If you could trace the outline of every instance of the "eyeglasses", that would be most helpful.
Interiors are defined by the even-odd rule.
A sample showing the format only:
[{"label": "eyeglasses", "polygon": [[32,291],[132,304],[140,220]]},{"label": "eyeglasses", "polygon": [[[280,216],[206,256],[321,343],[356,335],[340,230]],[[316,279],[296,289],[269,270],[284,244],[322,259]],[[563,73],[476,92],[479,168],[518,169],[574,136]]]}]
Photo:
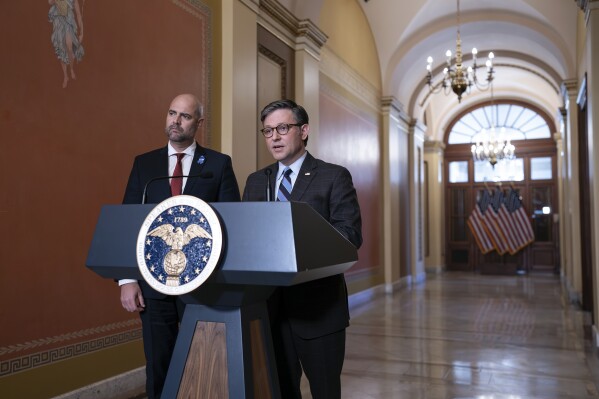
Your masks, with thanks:
[{"label": "eyeglasses", "polygon": [[289,131],[290,127],[295,126],[301,126],[304,124],[289,124],[283,123],[278,125],[274,128],[269,127],[265,127],[259,131],[264,135],[265,138],[269,138],[273,136],[275,130],[281,135],[286,135]]}]

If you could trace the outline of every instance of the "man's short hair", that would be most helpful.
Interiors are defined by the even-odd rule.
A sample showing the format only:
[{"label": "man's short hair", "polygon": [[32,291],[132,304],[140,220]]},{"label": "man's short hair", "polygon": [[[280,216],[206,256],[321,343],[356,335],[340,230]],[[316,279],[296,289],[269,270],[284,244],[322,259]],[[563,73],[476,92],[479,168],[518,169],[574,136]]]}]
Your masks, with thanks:
[{"label": "man's short hair", "polygon": [[[302,125],[309,124],[309,116],[304,108],[293,101],[288,99],[274,101],[269,104],[263,108],[260,115],[260,119],[263,124],[265,118],[273,112],[280,109],[289,109],[291,110],[295,120],[295,123]],[[303,139],[304,146],[306,146],[308,141],[308,136],[304,141]]]}]

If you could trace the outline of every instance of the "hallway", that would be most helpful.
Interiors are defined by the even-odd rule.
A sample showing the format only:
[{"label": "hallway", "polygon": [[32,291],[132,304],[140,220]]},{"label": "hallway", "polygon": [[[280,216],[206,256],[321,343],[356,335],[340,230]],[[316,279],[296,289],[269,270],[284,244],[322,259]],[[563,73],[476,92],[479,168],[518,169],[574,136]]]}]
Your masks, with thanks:
[{"label": "hallway", "polygon": [[346,359],[342,379],[343,399],[532,399],[599,398],[596,357],[590,351],[590,333],[585,334],[583,326],[584,314],[567,303],[558,276],[488,276],[454,272],[430,276],[425,283],[400,291],[391,297],[380,296],[352,310],[351,326],[348,330]]},{"label": "hallway", "polygon": [[[599,398],[599,365],[596,352],[591,351],[590,328],[584,326],[584,317],[590,317],[566,302],[558,276],[549,275],[531,276],[494,276],[455,272],[447,273],[427,276],[426,282],[409,289],[403,289],[391,296],[380,296],[352,310],[351,326],[348,330],[344,369],[342,377],[343,399],[570,399]],[[302,390],[304,399],[311,399],[307,382],[303,379]],[[144,399],[142,394],[124,396],[129,399]]]}]

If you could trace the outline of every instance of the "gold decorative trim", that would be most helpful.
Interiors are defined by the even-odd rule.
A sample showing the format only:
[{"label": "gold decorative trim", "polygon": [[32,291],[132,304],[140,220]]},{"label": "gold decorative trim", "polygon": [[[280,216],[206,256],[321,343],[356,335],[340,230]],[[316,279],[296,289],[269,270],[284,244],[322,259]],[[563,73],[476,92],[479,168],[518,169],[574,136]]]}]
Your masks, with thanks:
[{"label": "gold decorative trim", "polygon": [[97,335],[116,330],[130,329],[121,331],[81,342],[77,342],[32,353],[0,361],[0,377],[38,367],[43,366],[77,356],[84,355],[95,351],[141,339],[142,335],[139,318],[126,321],[69,333],[42,339],[34,340],[19,344],[0,347],[0,357],[5,357],[21,352],[66,341],[70,341],[93,335]]}]

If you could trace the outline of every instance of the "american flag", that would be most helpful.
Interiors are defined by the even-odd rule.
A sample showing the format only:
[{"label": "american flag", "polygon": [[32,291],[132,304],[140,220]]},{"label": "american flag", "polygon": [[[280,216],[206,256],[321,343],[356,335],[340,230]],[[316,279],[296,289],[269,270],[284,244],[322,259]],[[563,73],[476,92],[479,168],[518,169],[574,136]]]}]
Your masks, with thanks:
[{"label": "american flag", "polygon": [[477,202],[473,211],[467,220],[467,223],[477,243],[479,248],[483,254],[485,254],[493,250],[494,248],[493,244],[483,225],[483,220],[485,217],[484,213],[482,212],[478,203]]},{"label": "american flag", "polygon": [[518,239],[511,215],[505,206],[504,195],[502,190],[497,187],[493,194],[492,200],[493,216],[497,227],[500,231],[504,239],[504,245],[510,254],[514,255],[519,249]]},{"label": "american flag", "polygon": [[487,206],[488,209],[485,227],[488,233],[491,237],[495,248],[498,254],[502,255],[509,251],[509,246],[504,233],[504,229],[502,227],[502,221],[498,217],[494,202],[496,201],[495,196],[485,189],[483,193],[483,198],[486,198]]},{"label": "american flag", "polygon": [[486,189],[481,195],[480,195],[473,211],[469,217],[467,223],[482,253],[485,254],[497,248],[495,244],[499,237],[494,236],[495,232],[495,228],[489,228],[489,225],[494,223],[490,220],[490,216],[488,213],[490,198]]},{"label": "american flag", "polygon": [[497,188],[493,193],[485,189],[481,191],[477,202],[467,222],[481,252],[485,254],[495,249],[501,255],[507,253],[514,255],[520,250],[534,241],[534,232],[530,221],[522,205],[521,199],[516,189],[511,189],[506,196],[501,189]]},{"label": "american flag", "polygon": [[518,192],[512,188],[506,197],[504,203],[514,234],[517,239],[517,248],[519,250],[531,243],[534,242],[534,233],[531,222],[527,215]]}]

